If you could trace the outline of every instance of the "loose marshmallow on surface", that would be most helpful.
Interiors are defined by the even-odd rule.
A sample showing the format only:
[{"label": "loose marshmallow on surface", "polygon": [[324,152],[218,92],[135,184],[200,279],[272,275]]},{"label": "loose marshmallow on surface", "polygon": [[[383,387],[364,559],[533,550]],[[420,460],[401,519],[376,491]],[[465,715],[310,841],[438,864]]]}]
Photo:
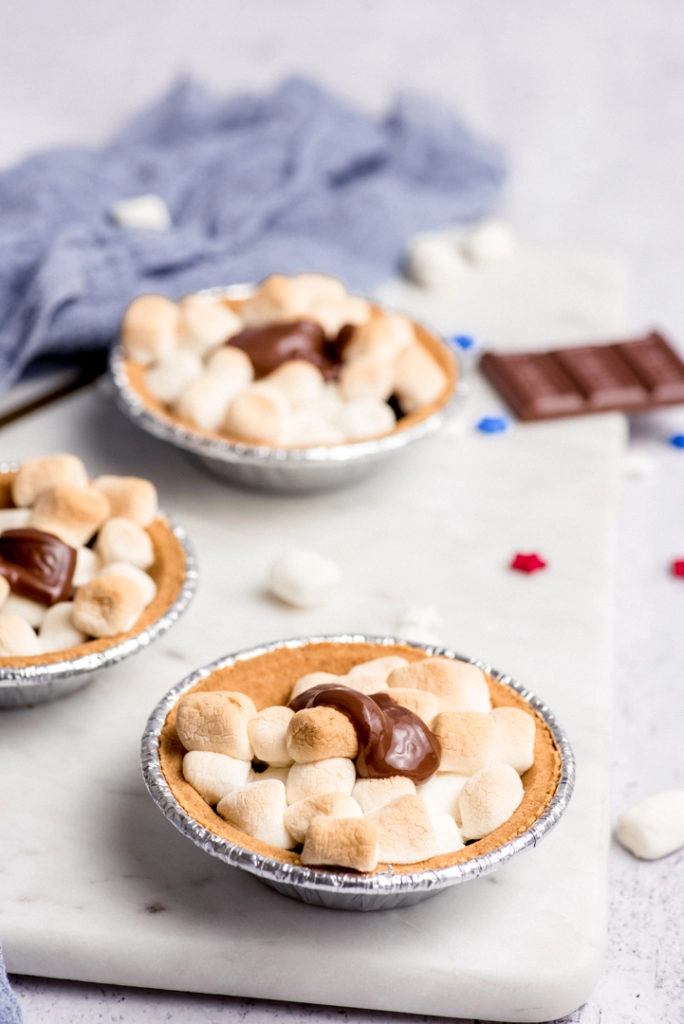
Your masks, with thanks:
[{"label": "loose marshmallow on surface", "polygon": [[465,839],[476,840],[492,832],[506,821],[513,813],[522,801],[524,794],[523,785],[517,772],[509,765],[498,763],[491,763],[482,768],[468,779],[461,792],[459,799],[459,807],[461,819],[461,832]]},{"label": "loose marshmallow on surface", "polygon": [[172,225],[170,213],[165,201],[159,195],[150,193],[120,200],[113,204],[111,211],[112,216],[115,222],[123,227],[142,230],[150,230],[161,231],[168,230]]},{"label": "loose marshmallow on surface", "polygon": [[247,388],[239,393],[230,404],[222,420],[221,429],[226,433],[254,443],[276,445],[283,431],[290,409],[288,401],[282,392],[265,384],[258,383]]},{"label": "loose marshmallow on surface", "polygon": [[72,618],[73,612],[73,602],[60,602],[47,609],[40,628],[39,637],[42,652],[49,653],[74,647],[84,642],[88,639],[87,635],[73,624]]},{"label": "loose marshmallow on surface", "polygon": [[72,580],[73,587],[79,587],[84,585],[92,579],[102,567],[101,560],[91,547],[82,546],[77,549],[76,563]]},{"label": "loose marshmallow on surface", "polygon": [[180,314],[178,333],[179,344],[185,349],[192,351],[200,357],[213,347],[222,344],[242,329],[242,322],[238,314],[221,302],[193,294],[183,298],[178,305]]},{"label": "loose marshmallow on surface", "polygon": [[438,700],[440,710],[477,711],[485,712],[491,709],[491,703],[488,686],[484,675],[480,669],[468,663],[450,659],[437,657],[415,662],[392,673],[387,680],[390,689],[396,686],[409,689],[423,689],[435,694]]},{"label": "loose marshmallow on surface", "polygon": [[358,778],[352,791],[352,797],[356,800],[364,814],[372,812],[390,803],[401,796],[415,795],[416,787],[412,780],[406,777],[398,776],[392,776],[385,778]]},{"label": "loose marshmallow on surface", "polygon": [[175,412],[181,417],[203,430],[216,431],[221,427],[231,402],[242,389],[225,374],[218,374],[206,369],[187,386],[174,405]]},{"label": "loose marshmallow on surface", "polygon": [[299,608],[312,608],[324,604],[341,580],[341,572],[336,564],[317,553],[298,548],[290,548],[277,557],[271,566],[269,576],[269,588],[273,594],[286,603]]},{"label": "loose marshmallow on surface", "polygon": [[410,241],[407,253],[407,268],[412,279],[423,288],[437,293],[454,291],[463,287],[463,281],[466,271],[466,264],[455,243],[441,232],[428,232],[414,236]]},{"label": "loose marshmallow on surface", "polygon": [[153,544],[147,532],[134,521],[121,517],[113,517],[106,520],[98,534],[94,550],[104,564],[115,562],[127,562],[141,569],[147,569],[153,564],[155,557]]},{"label": "loose marshmallow on surface", "polygon": [[316,817],[323,816],[338,818],[347,818],[358,817],[362,816],[362,809],[353,797],[339,792],[332,792],[302,800],[289,805],[284,816],[284,824],[297,843],[303,842],[310,824]]},{"label": "loose marshmallow on surface", "polygon": [[368,815],[367,818],[375,823],[378,829],[379,845],[379,860],[387,863],[406,864],[425,860],[436,855],[438,850],[437,838],[425,806],[419,795],[404,795]]},{"label": "loose marshmallow on surface", "polygon": [[483,266],[489,266],[508,261],[514,257],[517,251],[517,244],[509,225],[496,218],[487,218],[474,225],[464,236],[461,247],[464,254],[472,263]]},{"label": "loose marshmallow on surface", "polygon": [[366,872],[374,870],[378,862],[378,831],[376,825],[366,817],[342,818],[319,816],[312,820],[307,832],[301,856],[302,863],[309,865],[336,866]]},{"label": "loose marshmallow on surface", "polygon": [[156,488],[152,482],[143,478],[108,475],[98,477],[94,482],[95,487],[103,493],[110,503],[110,517],[122,517],[133,521],[143,527],[149,526],[158,514],[158,498]]},{"label": "loose marshmallow on surface", "polygon": [[131,629],[144,609],[144,599],[139,586],[131,580],[122,576],[107,576],[95,578],[77,590],[74,600],[72,620],[75,627],[90,636],[98,638],[115,636]]},{"label": "loose marshmallow on surface", "polygon": [[[43,490],[59,485],[68,485],[75,488],[85,487],[88,483],[87,471],[83,463],[78,457],[68,454],[57,454],[26,459],[18,469],[12,481],[12,498],[16,506],[24,507],[32,505]],[[26,522],[15,524],[16,526],[25,526]],[[10,513],[14,510],[2,510]],[[13,528],[8,525],[2,528]]]},{"label": "loose marshmallow on surface", "polygon": [[18,615],[27,621],[32,628],[38,629],[43,621],[47,610],[47,606],[43,604],[10,591],[3,604],[3,612],[9,614]]},{"label": "loose marshmallow on surface", "polygon": [[341,792],[351,795],[356,779],[355,764],[351,759],[337,757],[304,764],[295,764],[290,768],[287,781],[287,800],[289,804],[311,797],[331,792]]},{"label": "loose marshmallow on surface", "polygon": [[200,795],[208,804],[215,805],[226,795],[246,785],[250,771],[250,762],[237,759],[224,754],[198,750],[191,750],[184,755],[182,769],[184,778]]},{"label": "loose marshmallow on surface", "polygon": [[340,684],[343,678],[332,673],[322,672],[314,672],[306,675],[297,680],[292,689],[290,696],[290,700],[314,686],[325,684],[332,685],[336,685]]},{"label": "loose marshmallow on surface", "polygon": [[300,710],[295,713],[288,724],[286,742],[288,754],[296,764],[305,764],[332,758],[355,758],[358,753],[358,741],[356,731],[350,719],[336,708],[323,705]]},{"label": "loose marshmallow on surface", "polygon": [[296,844],[284,826],[283,821],[286,808],[285,786],[279,780],[270,779],[252,783],[247,786],[226,795],[218,802],[216,810],[218,814],[241,831],[265,843],[284,849],[290,849]]},{"label": "loose marshmallow on surface", "polygon": [[250,698],[238,692],[210,691],[187,694],[179,701],[177,710],[176,729],[180,741],[187,750],[200,750],[226,754],[239,760],[251,761],[253,752],[248,733],[248,724],[257,714],[254,704]]},{"label": "loose marshmallow on surface", "polygon": [[29,522],[30,526],[56,535],[67,544],[77,549],[89,541],[110,513],[109,501],[96,487],[89,485],[81,487],[65,484],[60,484],[40,492],[35,502]]},{"label": "loose marshmallow on surface", "polygon": [[684,846],[684,789],[675,789],[661,792],[646,798],[620,815],[616,829],[616,836],[620,843],[636,856],[642,859],[653,860],[669,855]]},{"label": "loose marshmallow on surface", "polygon": [[95,577],[116,576],[124,576],[131,580],[140,588],[146,608],[156,596],[157,588],[151,576],[143,570],[127,562],[111,562],[98,569]]},{"label": "loose marshmallow on surface", "polygon": [[255,757],[273,767],[287,767],[292,764],[293,760],[288,751],[286,741],[289,724],[295,713],[288,707],[275,705],[261,710],[248,724],[248,733]]},{"label": "loose marshmallow on surface", "polygon": [[378,437],[389,433],[396,427],[396,417],[391,407],[384,401],[378,398],[366,398],[343,403],[335,418],[335,422],[346,440],[353,441]]},{"label": "loose marshmallow on surface", "polygon": [[409,414],[435,401],[441,394],[447,383],[446,374],[423,346],[416,342],[402,350],[397,357],[393,365],[394,378],[393,387],[402,411]]},{"label": "loose marshmallow on surface", "polygon": [[139,364],[146,365],[162,358],[175,349],[177,345],[177,334],[180,316],[178,306],[166,297],[159,295],[142,295],[134,300],[129,306],[124,316],[121,332],[121,340],[126,357]]},{"label": "loose marshmallow on surface", "polygon": [[38,655],[42,653],[40,642],[36,634],[27,621],[20,616],[1,612],[0,617],[0,657],[5,658],[9,657]]},{"label": "loose marshmallow on surface", "polygon": [[160,360],[148,367],[145,373],[145,386],[150,393],[160,401],[166,404],[172,404],[178,399],[188,385],[203,372],[203,364],[199,356],[194,352],[187,349],[179,349],[171,352]]}]

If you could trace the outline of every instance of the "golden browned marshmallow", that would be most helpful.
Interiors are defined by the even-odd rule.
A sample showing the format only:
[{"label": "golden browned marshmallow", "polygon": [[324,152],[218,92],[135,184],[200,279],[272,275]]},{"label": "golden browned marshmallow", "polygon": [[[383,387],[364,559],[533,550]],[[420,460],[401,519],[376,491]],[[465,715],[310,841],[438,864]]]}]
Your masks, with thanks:
[{"label": "golden browned marshmallow", "polygon": [[359,325],[365,322],[370,317],[370,306],[366,300],[357,296],[346,295],[341,298],[320,298],[313,305],[308,315],[322,326],[327,336],[331,338],[336,337],[342,327],[348,324]]},{"label": "golden browned marshmallow", "polygon": [[36,501],[29,522],[30,526],[56,535],[67,544],[75,548],[79,548],[88,542],[111,512],[109,502],[105,495],[92,485],[80,487],[64,484],[59,484],[41,492]]},{"label": "golden browned marshmallow", "polygon": [[144,379],[147,390],[162,403],[170,405],[177,401],[180,396],[193,380],[201,374],[204,368],[201,358],[194,352],[187,349],[176,349],[156,362],[146,368]]},{"label": "golden browned marshmallow", "polygon": [[494,708],[490,714],[496,725],[498,746],[497,759],[513,767],[521,775],[530,768],[534,760],[535,722],[533,715],[519,708],[509,707]]},{"label": "golden browned marshmallow", "polygon": [[188,694],[179,701],[177,710],[176,729],[180,741],[187,750],[200,750],[226,754],[239,760],[251,761],[253,752],[248,733],[248,723],[257,713],[253,701],[247,696],[238,692],[210,691]]},{"label": "golden browned marshmallow", "polygon": [[298,310],[303,313],[319,302],[326,302],[341,301],[350,298],[342,281],[334,276],[315,272],[304,272],[293,275],[289,278],[291,289],[297,303]]},{"label": "golden browned marshmallow", "polygon": [[231,402],[242,389],[242,384],[235,381],[228,374],[218,373],[207,369],[191,381],[174,404],[174,409],[177,414],[202,430],[213,431],[219,430]]},{"label": "golden browned marshmallow", "polygon": [[332,758],[355,758],[358,752],[358,741],[356,731],[349,718],[336,708],[321,705],[300,710],[295,713],[288,725],[286,741],[287,749],[293,761],[300,765]]},{"label": "golden browned marshmallow", "polygon": [[72,616],[73,625],[87,635],[98,638],[114,636],[127,631],[133,626],[145,607],[145,601],[140,587],[132,580],[123,576],[108,575],[103,577],[96,577],[77,590],[74,598]]},{"label": "golden browned marshmallow", "polygon": [[399,314],[383,313],[374,316],[355,328],[350,339],[344,348],[342,358],[346,362],[369,358],[375,361],[391,362],[408,346],[415,343],[415,332],[409,320]]},{"label": "golden browned marshmallow", "polygon": [[94,549],[104,564],[112,562],[127,562],[141,569],[147,569],[153,564],[155,557],[153,545],[148,533],[134,521],[121,517],[113,517],[107,519],[99,530]]},{"label": "golden browned marshmallow", "polygon": [[437,838],[426,808],[419,795],[403,795],[366,816],[367,820],[371,820],[377,825],[379,842],[379,859],[387,863],[406,864],[425,860],[437,854],[438,848]]},{"label": "golden browned marshmallow", "polygon": [[206,369],[210,374],[222,376],[230,382],[234,394],[238,393],[250,384],[254,378],[254,369],[250,358],[243,350],[231,345],[223,345],[214,351],[207,360]]},{"label": "golden browned marshmallow", "polygon": [[436,696],[428,691],[424,690],[392,687],[390,695],[397,703],[411,711],[425,722],[429,726],[438,712],[438,702]]},{"label": "golden browned marshmallow", "polygon": [[381,436],[392,431],[396,425],[396,418],[393,410],[382,398],[366,398],[343,403],[335,416],[334,421],[346,440],[353,441]]},{"label": "golden browned marshmallow", "polygon": [[276,779],[269,779],[251,783],[247,786],[226,795],[218,802],[216,810],[218,814],[241,831],[265,843],[284,849],[290,849],[296,844],[282,823],[286,807],[285,788],[282,782]]},{"label": "golden browned marshmallow", "polygon": [[[407,660],[399,656],[384,656],[360,663],[352,668],[348,673],[348,679],[363,681],[363,685],[374,686],[378,689],[385,689],[387,685],[387,680],[391,672],[406,665]],[[361,692],[373,692],[373,690],[364,690]],[[375,680],[373,685],[371,679]]]},{"label": "golden browned marshmallow", "polygon": [[301,311],[301,303],[297,300],[291,279],[283,275],[275,274],[265,279],[260,285],[253,295],[246,299],[241,305],[240,314],[245,327],[259,327],[275,321],[285,321],[298,318]]},{"label": "golden browned marshmallow", "polygon": [[351,759],[337,757],[308,763],[293,764],[289,771],[287,781],[287,800],[289,804],[311,797],[330,792],[341,792],[351,795],[356,779],[355,765]]},{"label": "golden browned marshmallow", "polygon": [[113,575],[118,576],[124,576],[130,579],[140,587],[143,596],[145,607],[149,605],[156,595],[157,591],[156,585],[152,577],[143,570],[127,562],[111,562],[98,569],[95,575],[99,577],[109,576]]},{"label": "golden browned marshmallow", "polygon": [[284,825],[297,843],[303,842],[307,831],[314,818],[321,816],[340,818],[361,817],[362,809],[353,797],[339,792],[332,792],[302,800],[290,805],[284,815]]},{"label": "golden browned marshmallow", "polygon": [[341,368],[339,378],[339,392],[345,402],[372,400],[387,400],[392,393],[394,384],[394,372],[391,362],[378,360],[370,356],[363,356],[344,363]]},{"label": "golden browned marshmallow", "polygon": [[275,444],[282,433],[289,411],[289,405],[281,391],[266,385],[257,384],[247,388],[234,398],[230,404],[221,424],[222,431],[256,443]]},{"label": "golden browned marshmallow", "polygon": [[358,803],[364,814],[372,812],[402,796],[416,794],[416,787],[411,779],[401,776],[392,776],[384,778],[358,778],[352,791],[352,796]]},{"label": "golden browned marshmallow", "polygon": [[497,750],[497,731],[495,722],[488,713],[476,712],[440,712],[432,722],[431,729],[440,741],[442,750],[440,771],[453,772],[463,775],[471,775],[496,758]]},{"label": "golden browned marshmallow", "polygon": [[0,576],[0,606],[3,606],[10,593],[10,586],[7,580],[4,576]]},{"label": "golden browned marshmallow", "polygon": [[524,790],[519,775],[509,764],[493,763],[485,766],[469,778],[460,794],[459,803],[461,819],[461,830],[464,838],[473,840],[481,838],[496,829],[506,821],[520,804],[524,795]]},{"label": "golden browned marshmallow", "polygon": [[342,867],[364,872],[373,871],[378,864],[378,831],[376,825],[366,817],[338,818],[327,816],[318,816],[312,820],[307,832],[301,856],[302,863],[309,865],[325,865]]},{"label": "golden browned marshmallow", "polygon": [[286,741],[289,725],[294,713],[291,709],[285,706],[274,705],[266,708],[259,712],[248,724],[248,735],[256,758],[261,761],[273,767],[287,767],[292,764],[293,760],[288,751]]},{"label": "golden browned marshmallow", "polygon": [[95,576],[102,567],[101,559],[90,547],[82,546],[77,549],[76,565],[72,579],[72,583],[74,587],[78,587],[82,586]]},{"label": "golden browned marshmallow", "polygon": [[250,762],[237,759],[224,754],[207,751],[191,750],[184,755],[182,769],[184,778],[200,795],[208,804],[215,805],[226,795],[246,785],[250,771]]},{"label": "golden browned marshmallow", "polygon": [[42,651],[47,653],[70,648],[78,645],[86,641],[87,637],[85,633],[75,627],[72,620],[73,608],[73,602],[60,602],[47,609],[40,627],[39,636]]},{"label": "golden browned marshmallow", "polygon": [[177,337],[180,315],[178,306],[165,296],[149,294],[138,297],[130,304],[125,313],[121,330],[121,340],[126,356],[138,364],[147,365],[169,354],[177,345]]},{"label": "golden browned marshmallow", "polygon": [[156,488],[152,482],[143,478],[106,475],[94,479],[94,486],[107,497],[110,505],[110,516],[115,517],[121,517],[132,520],[142,526],[149,526],[156,517],[158,512],[158,500]]},{"label": "golden browned marshmallow", "polygon": [[35,632],[26,620],[19,615],[2,612],[0,616],[0,657],[31,656],[42,653],[40,642]]},{"label": "golden browned marshmallow", "polygon": [[437,657],[422,660],[398,669],[391,673],[387,681],[390,689],[395,687],[426,690],[434,694],[437,698],[440,711],[452,710],[457,711],[488,711],[492,707],[485,675],[475,666],[465,662]]},{"label": "golden browned marshmallow", "polygon": [[298,359],[292,359],[280,365],[263,379],[263,383],[282,392],[292,410],[300,409],[312,405],[317,402],[324,385],[324,379],[320,370],[310,362]]},{"label": "golden browned marshmallow", "polygon": [[397,396],[402,411],[408,414],[414,412],[436,400],[440,395],[447,383],[447,379],[442,369],[422,345],[417,342],[403,349],[393,363],[394,376],[393,389]]},{"label": "golden browned marshmallow", "polygon": [[179,321],[178,334],[179,344],[195,352],[201,356],[211,348],[224,342],[242,329],[242,321],[236,313],[222,302],[192,294],[183,298],[179,304]]},{"label": "golden browned marshmallow", "polygon": [[69,454],[57,454],[55,455],[41,456],[25,460],[18,469],[12,481],[12,498],[16,506],[25,507],[33,505],[41,492],[57,485],[67,485],[78,488],[88,485],[87,471],[82,461],[76,456]]},{"label": "golden browned marshmallow", "polygon": [[336,685],[340,683],[343,678],[331,673],[321,671],[310,673],[297,680],[292,689],[290,696],[290,700],[292,700],[301,693],[315,686],[324,684],[331,685]]}]

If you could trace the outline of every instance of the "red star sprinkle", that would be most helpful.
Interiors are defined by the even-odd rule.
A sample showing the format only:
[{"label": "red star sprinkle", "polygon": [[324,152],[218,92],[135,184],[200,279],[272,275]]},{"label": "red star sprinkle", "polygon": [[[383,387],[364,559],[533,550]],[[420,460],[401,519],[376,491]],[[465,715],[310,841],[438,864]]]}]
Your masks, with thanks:
[{"label": "red star sprinkle", "polygon": [[547,563],[535,553],[517,553],[510,564],[510,568],[522,572],[529,574],[547,567]]},{"label": "red star sprinkle", "polygon": [[684,577],[684,558],[673,561],[671,565],[671,571],[673,576],[678,577]]}]

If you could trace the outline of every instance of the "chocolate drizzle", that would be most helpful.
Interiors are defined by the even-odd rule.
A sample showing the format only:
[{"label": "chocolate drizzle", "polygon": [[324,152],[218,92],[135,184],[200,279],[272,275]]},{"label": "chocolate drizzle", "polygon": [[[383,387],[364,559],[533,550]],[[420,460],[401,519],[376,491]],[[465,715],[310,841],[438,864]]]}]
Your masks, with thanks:
[{"label": "chocolate drizzle", "polygon": [[298,359],[307,361],[318,367],[326,379],[333,379],[338,375],[340,359],[333,345],[328,343],[323,328],[314,321],[303,319],[295,321],[269,324],[263,327],[245,329],[227,340],[227,344],[242,349],[250,358],[257,378],[265,376],[287,361]]},{"label": "chocolate drizzle", "polygon": [[368,696],[344,685],[320,684],[305,691],[290,702],[289,706],[294,712],[307,708],[322,705],[334,707],[348,717],[356,730],[359,747],[356,763],[357,775],[364,778],[383,778],[400,775],[408,777],[416,783],[424,782],[438,770],[441,757],[441,747],[438,739],[418,716],[392,699],[389,693],[383,692]]},{"label": "chocolate drizzle", "polygon": [[53,534],[30,527],[6,530],[0,536],[0,574],[6,578],[15,593],[46,605],[51,605],[70,598],[73,590],[72,581],[76,563],[76,551]]}]

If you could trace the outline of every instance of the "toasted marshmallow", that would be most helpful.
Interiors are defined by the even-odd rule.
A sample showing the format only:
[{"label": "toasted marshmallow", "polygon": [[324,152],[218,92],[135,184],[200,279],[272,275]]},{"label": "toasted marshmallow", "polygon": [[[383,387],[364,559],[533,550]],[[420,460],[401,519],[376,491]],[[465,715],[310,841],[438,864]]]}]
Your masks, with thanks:
[{"label": "toasted marshmallow", "polygon": [[490,716],[497,726],[497,759],[511,766],[521,775],[530,768],[534,761],[535,721],[533,715],[519,708],[509,707],[501,707],[491,710]]},{"label": "toasted marshmallow", "polygon": [[123,227],[147,230],[164,231],[171,228],[172,224],[169,210],[163,198],[156,194],[144,194],[139,196],[119,200],[112,205],[111,213],[114,221]]},{"label": "toasted marshmallow", "polygon": [[[12,481],[12,498],[16,506],[25,507],[33,505],[41,492],[58,485],[67,485],[73,488],[82,488],[88,484],[87,471],[82,461],[76,456],[69,454],[57,454],[26,459],[18,469]],[[21,527],[26,525],[25,521],[14,525]],[[15,528],[12,526],[3,524],[4,529]],[[15,510],[5,510],[10,513]]]},{"label": "toasted marshmallow", "polygon": [[497,731],[495,722],[489,713],[475,712],[440,712],[432,722],[431,729],[440,741],[442,752],[439,772],[455,772],[461,775],[472,775],[490,762],[498,760]]},{"label": "toasted marshmallow", "polygon": [[10,594],[10,584],[4,576],[0,575],[0,607],[3,606],[6,600]]},{"label": "toasted marshmallow", "polygon": [[425,804],[431,817],[444,813],[448,815],[458,823],[460,822],[459,798],[468,776],[445,772],[439,772],[418,787],[418,792]]},{"label": "toasted marshmallow", "polygon": [[359,325],[367,321],[370,315],[370,306],[366,300],[357,296],[347,295],[340,299],[319,299],[313,304],[309,315],[321,325],[329,338],[335,338],[342,327],[348,324]]},{"label": "toasted marshmallow", "polygon": [[295,764],[290,768],[287,781],[287,800],[289,804],[311,797],[331,792],[340,792],[351,795],[356,779],[355,762],[346,758],[336,757],[304,764]]},{"label": "toasted marshmallow", "polygon": [[284,447],[309,447],[344,443],[345,436],[342,430],[315,410],[300,409],[289,414],[284,421],[281,432],[277,439],[277,445]]},{"label": "toasted marshmallow", "polygon": [[248,724],[257,714],[253,701],[240,692],[207,691],[188,694],[179,701],[177,709],[176,728],[179,740],[187,750],[199,750],[225,754],[239,760],[251,761],[253,752],[248,732]]},{"label": "toasted marshmallow", "polygon": [[116,576],[124,576],[131,580],[140,588],[143,598],[145,608],[151,603],[157,592],[156,584],[150,575],[136,566],[127,562],[111,562],[98,569],[95,577]]},{"label": "toasted marshmallow", "polygon": [[420,286],[435,293],[448,292],[461,287],[467,267],[465,260],[452,240],[445,236],[443,232],[426,232],[413,237],[410,241],[407,253],[407,267],[410,277]]},{"label": "toasted marshmallow", "polygon": [[393,392],[394,374],[392,363],[375,359],[371,356],[362,356],[344,363],[341,368],[339,378],[339,388],[340,394],[344,401],[351,402],[374,400],[386,401]]},{"label": "toasted marshmallow", "polygon": [[141,478],[108,475],[98,477],[93,484],[106,496],[110,504],[110,517],[122,517],[133,521],[143,527],[149,526],[158,515],[158,498],[156,488],[151,481]]},{"label": "toasted marshmallow", "polygon": [[356,800],[364,814],[372,812],[390,803],[401,796],[416,794],[416,787],[412,780],[406,777],[396,776],[383,778],[358,778],[352,791],[352,797]]},{"label": "toasted marshmallow", "polygon": [[94,550],[89,547],[82,546],[77,549],[76,563],[72,580],[73,587],[80,587],[91,580],[97,573],[102,566],[102,562]]},{"label": "toasted marshmallow", "polygon": [[283,819],[286,808],[285,786],[278,779],[269,779],[252,783],[246,787],[225,795],[217,804],[217,813],[241,831],[265,843],[284,849],[290,849],[296,844],[284,826]]},{"label": "toasted marshmallow", "polygon": [[377,825],[379,842],[379,860],[389,863],[406,864],[425,860],[436,855],[438,850],[437,837],[424,804],[419,795],[403,795],[366,816]]},{"label": "toasted marshmallow", "polygon": [[309,827],[314,818],[321,816],[336,818],[346,818],[361,817],[362,809],[352,797],[339,792],[331,792],[299,801],[288,806],[284,816],[284,825],[297,843],[303,842]]},{"label": "toasted marshmallow", "polygon": [[173,302],[164,296],[150,294],[138,296],[128,307],[124,316],[121,331],[121,340],[126,356],[138,364],[147,365],[163,358],[176,348],[178,327],[180,318],[178,306]]},{"label": "toasted marshmallow", "polygon": [[240,309],[242,320],[245,327],[260,327],[276,321],[294,320],[302,313],[301,300],[295,295],[296,289],[292,283],[292,279],[275,273],[264,280],[254,294],[243,302]]},{"label": "toasted marshmallow", "polygon": [[375,315],[354,330],[350,339],[345,346],[342,355],[344,363],[365,359],[376,362],[391,362],[409,345],[415,343],[415,333],[412,325],[408,319],[398,314],[384,313]]},{"label": "toasted marshmallow", "polygon": [[27,621],[19,615],[4,612],[0,613],[0,657],[4,658],[20,656],[34,656],[42,653],[40,642],[36,634]]},{"label": "toasted marshmallow", "polygon": [[12,529],[19,529],[28,525],[31,512],[30,508],[26,507],[20,508],[4,508],[0,509],[0,533]]},{"label": "toasted marshmallow", "polygon": [[391,407],[380,398],[367,398],[345,402],[341,407],[336,417],[335,422],[346,440],[353,441],[381,436],[391,432],[396,425],[396,417]]},{"label": "toasted marshmallow", "polygon": [[479,839],[493,831],[505,822],[513,813],[523,799],[524,791],[519,775],[509,764],[491,763],[482,768],[468,779],[461,792],[459,802],[462,835],[466,839]]},{"label": "toasted marshmallow", "polygon": [[482,266],[490,266],[511,260],[517,251],[517,243],[509,226],[501,220],[496,218],[486,218],[473,226],[465,235],[462,241],[461,246],[463,253],[472,263]]},{"label": "toasted marshmallow", "polygon": [[231,385],[235,395],[252,383],[254,376],[254,368],[248,355],[242,350],[234,346],[227,344],[219,347],[207,358],[206,369],[210,374],[224,377]]},{"label": "toasted marshmallow", "polygon": [[295,713],[288,724],[286,742],[288,752],[293,761],[299,764],[304,764],[332,758],[355,758],[358,753],[358,741],[356,731],[350,719],[336,708],[321,705],[300,710]]},{"label": "toasted marshmallow", "polygon": [[314,672],[306,675],[297,680],[292,689],[290,696],[290,700],[309,689],[322,684],[335,685],[339,684],[344,677],[340,677],[332,673],[324,672]]},{"label": "toasted marshmallow", "polygon": [[616,830],[616,835],[621,844],[636,856],[643,859],[652,860],[667,856],[684,846],[684,789],[678,789],[661,792],[648,797],[620,815]]},{"label": "toasted marshmallow", "polygon": [[201,374],[204,368],[201,358],[194,352],[187,349],[178,349],[171,352],[155,363],[149,366],[145,373],[145,385],[150,394],[165,404],[173,404],[180,396],[188,385]]},{"label": "toasted marshmallow", "polygon": [[294,713],[289,707],[275,705],[262,710],[248,724],[248,733],[255,757],[259,760],[273,767],[287,767],[292,764],[293,760],[287,748],[286,739],[290,722],[293,717]]},{"label": "toasted marshmallow", "polygon": [[459,850],[465,845],[461,831],[459,827],[452,816],[446,813],[429,814],[435,834],[437,842],[437,855],[447,854]]},{"label": "toasted marshmallow", "polygon": [[410,414],[433,402],[439,397],[448,382],[445,373],[425,348],[417,342],[408,346],[400,352],[393,364],[394,375],[393,382],[393,390],[397,396],[400,407],[404,413]]},{"label": "toasted marshmallow", "polygon": [[184,349],[188,349],[201,357],[210,349],[225,342],[242,329],[242,321],[234,311],[222,302],[192,294],[183,298],[179,304],[179,343]]},{"label": "toasted marshmallow", "polygon": [[115,562],[126,562],[141,569],[149,568],[153,564],[155,557],[153,544],[147,532],[134,521],[121,517],[113,517],[107,519],[100,529],[95,544],[95,551],[104,564]]},{"label": "toasted marshmallow", "polygon": [[[360,663],[352,668],[347,675],[347,679],[363,681],[364,687],[375,685],[377,691],[387,689],[387,680],[391,672],[408,664],[405,658],[398,656],[384,656]],[[362,692],[372,693],[374,690],[363,688]]]},{"label": "toasted marshmallow", "polygon": [[269,574],[269,588],[274,595],[287,604],[300,608],[312,608],[324,604],[341,581],[341,571],[335,563],[316,553],[298,548],[289,548],[277,557],[271,566]]},{"label": "toasted marshmallow", "polygon": [[309,361],[298,359],[292,359],[280,365],[263,379],[263,383],[282,392],[290,408],[294,410],[310,407],[317,402],[324,385],[324,379],[320,370]]},{"label": "toasted marshmallow", "polygon": [[190,750],[183,756],[182,769],[184,778],[208,804],[215,805],[224,797],[247,784],[251,766],[249,761],[240,760],[221,753],[201,750]]},{"label": "toasted marshmallow", "polygon": [[296,299],[298,309],[302,314],[319,302],[343,301],[350,298],[342,281],[331,275],[312,272],[305,272],[292,275],[289,279],[292,291]]},{"label": "toasted marshmallow", "polygon": [[94,578],[76,591],[72,616],[73,625],[87,635],[98,638],[114,636],[130,630],[137,620],[145,607],[143,596],[139,586],[128,578],[118,575]]},{"label": "toasted marshmallow", "polygon": [[428,691],[413,689],[393,687],[390,692],[392,699],[415,714],[429,726],[434,719],[438,712],[438,702],[436,696]]},{"label": "toasted marshmallow", "polygon": [[182,418],[203,430],[218,431],[222,424],[231,403],[242,388],[226,374],[213,372],[207,369],[187,386],[174,405],[175,412]]},{"label": "toasted marshmallow", "polygon": [[363,872],[373,871],[378,864],[378,831],[376,825],[365,817],[339,818],[327,816],[319,816],[313,819],[306,834],[301,859],[305,865],[327,865],[348,868]]},{"label": "toasted marshmallow", "polygon": [[60,484],[41,491],[36,500],[29,522],[29,526],[54,534],[67,544],[77,549],[89,541],[110,513],[109,501],[98,489],[91,485],[81,487],[65,484]]},{"label": "toasted marshmallow", "polygon": [[73,608],[73,602],[60,602],[47,609],[39,630],[39,638],[42,651],[46,653],[70,648],[79,645],[87,640],[87,635],[73,624],[72,618]]},{"label": "toasted marshmallow", "polygon": [[426,690],[437,697],[440,711],[448,710],[463,711],[480,711],[485,712],[491,709],[491,703],[488,686],[484,674],[475,666],[465,662],[439,657],[435,657],[416,662],[392,672],[388,679],[388,685],[391,689],[395,687]]},{"label": "toasted marshmallow", "polygon": [[260,383],[246,388],[230,403],[221,425],[222,431],[230,435],[235,435],[248,441],[264,444],[276,444],[283,431],[290,409],[287,400],[281,391],[273,387]]},{"label": "toasted marshmallow", "polygon": [[10,591],[3,604],[3,612],[7,614],[11,614],[19,616],[26,620],[33,629],[38,629],[43,621],[47,610],[46,605]]}]

